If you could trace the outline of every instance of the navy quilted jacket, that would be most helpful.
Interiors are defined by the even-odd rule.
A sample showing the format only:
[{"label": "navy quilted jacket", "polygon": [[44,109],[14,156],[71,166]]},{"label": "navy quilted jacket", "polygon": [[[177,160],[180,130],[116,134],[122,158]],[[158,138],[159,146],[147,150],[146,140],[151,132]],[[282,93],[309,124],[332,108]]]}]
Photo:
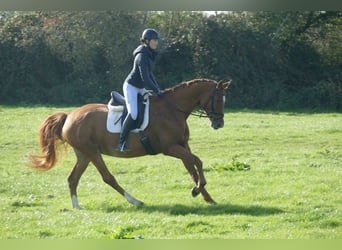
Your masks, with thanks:
[{"label": "navy quilted jacket", "polygon": [[152,72],[154,68],[155,64],[155,59],[158,53],[151,49],[146,45],[140,45],[135,49],[133,53],[134,59],[133,69],[132,70],[127,77],[125,81],[134,86],[138,88],[143,88],[152,89],[156,93],[160,92],[159,87],[155,80]]}]

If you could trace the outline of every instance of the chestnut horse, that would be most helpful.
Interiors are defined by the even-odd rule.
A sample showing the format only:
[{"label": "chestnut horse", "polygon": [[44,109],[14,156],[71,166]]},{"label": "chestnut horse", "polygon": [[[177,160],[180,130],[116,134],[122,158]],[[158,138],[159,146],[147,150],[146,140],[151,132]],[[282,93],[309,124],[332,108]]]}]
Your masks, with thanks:
[{"label": "chestnut horse", "polygon": [[[40,146],[42,155],[38,156],[30,155],[31,168],[43,171],[51,169],[56,163],[56,145],[66,142],[73,147],[77,161],[69,176],[68,180],[73,208],[80,208],[77,197],[77,187],[81,176],[85,171],[89,163],[93,163],[101,175],[104,182],[111,186],[131,203],[137,205],[144,204],[132,196],[119,185],[114,177],[109,171],[103,159],[101,154],[126,158],[142,156],[147,154],[140,141],[139,134],[131,132],[126,145],[132,150],[123,153],[116,150],[119,134],[107,132],[106,123],[108,109],[106,104],[88,104],[77,109],[68,114],[63,112],[54,113],[43,122],[40,128]],[[224,127],[224,116],[225,90],[231,82],[216,81],[205,79],[195,79],[178,85],[170,89],[165,90],[163,98],[152,96],[150,100],[150,122],[144,133],[149,139],[152,147],[156,153],[160,153],[180,159],[196,184],[192,191],[194,197],[201,193],[207,203],[215,203],[205,188],[206,182],[202,168],[202,161],[192,153],[188,144],[189,136],[189,130],[186,120],[198,104],[204,110],[202,114],[210,119],[212,128],[216,129]]]}]

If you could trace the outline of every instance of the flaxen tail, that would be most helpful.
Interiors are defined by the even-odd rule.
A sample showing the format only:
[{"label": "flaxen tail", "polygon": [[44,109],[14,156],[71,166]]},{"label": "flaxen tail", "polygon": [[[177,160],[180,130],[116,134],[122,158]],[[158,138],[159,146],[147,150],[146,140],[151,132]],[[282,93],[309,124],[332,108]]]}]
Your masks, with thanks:
[{"label": "flaxen tail", "polygon": [[33,169],[41,171],[46,171],[52,168],[55,164],[57,160],[56,153],[57,145],[65,143],[64,142],[61,134],[63,126],[67,117],[67,113],[62,112],[58,112],[46,118],[46,119],[41,125],[39,133],[40,133],[40,146],[42,154],[40,155],[30,155],[29,157],[30,165]]}]

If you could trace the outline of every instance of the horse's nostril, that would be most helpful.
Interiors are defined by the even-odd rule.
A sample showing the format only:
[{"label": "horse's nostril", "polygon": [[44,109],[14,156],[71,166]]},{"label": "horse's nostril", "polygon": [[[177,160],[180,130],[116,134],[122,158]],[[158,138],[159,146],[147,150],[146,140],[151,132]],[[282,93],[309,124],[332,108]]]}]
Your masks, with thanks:
[{"label": "horse's nostril", "polygon": [[220,123],[216,123],[214,124],[213,122],[212,127],[212,128],[217,129],[222,128],[223,127],[223,123],[219,122]]}]

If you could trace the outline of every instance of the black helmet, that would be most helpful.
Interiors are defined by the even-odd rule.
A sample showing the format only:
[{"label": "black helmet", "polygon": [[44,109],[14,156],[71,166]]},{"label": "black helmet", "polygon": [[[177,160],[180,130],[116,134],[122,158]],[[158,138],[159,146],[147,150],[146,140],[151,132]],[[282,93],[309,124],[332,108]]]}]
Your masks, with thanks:
[{"label": "black helmet", "polygon": [[155,30],[149,28],[144,30],[141,37],[141,41],[156,39],[160,39],[159,33]]}]

